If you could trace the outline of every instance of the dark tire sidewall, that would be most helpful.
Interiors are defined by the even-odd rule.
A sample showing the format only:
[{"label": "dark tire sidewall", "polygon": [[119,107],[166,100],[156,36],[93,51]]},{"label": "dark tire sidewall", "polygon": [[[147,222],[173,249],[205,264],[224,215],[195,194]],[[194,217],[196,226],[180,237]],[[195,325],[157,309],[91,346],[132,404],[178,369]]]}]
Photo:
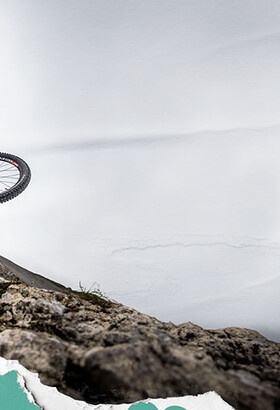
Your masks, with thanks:
[{"label": "dark tire sidewall", "polygon": [[3,203],[12,199],[19,195],[19,194],[25,190],[29,183],[31,178],[31,172],[29,167],[25,161],[18,157],[12,154],[4,153],[0,152],[0,161],[4,161],[13,165],[17,167],[20,175],[20,177],[16,184],[6,191],[0,194],[0,203]]}]

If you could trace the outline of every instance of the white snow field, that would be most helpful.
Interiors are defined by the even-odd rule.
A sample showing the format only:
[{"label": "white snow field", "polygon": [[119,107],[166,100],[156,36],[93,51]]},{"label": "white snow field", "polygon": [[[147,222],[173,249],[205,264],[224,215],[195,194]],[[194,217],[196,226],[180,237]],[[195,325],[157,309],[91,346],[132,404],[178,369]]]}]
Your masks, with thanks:
[{"label": "white snow field", "polygon": [[241,326],[255,328],[273,338],[279,338],[280,227],[279,209],[280,201],[280,178],[279,165],[280,143],[277,129],[255,131],[245,130],[216,134],[208,134],[149,142],[127,142],[99,145],[93,142],[66,150],[57,150],[27,155],[33,171],[32,183],[25,193],[1,208],[2,254],[24,266],[77,289],[80,280],[86,288],[98,281],[102,290],[114,299],[164,320],[171,320],[177,323],[189,320],[205,327]]},{"label": "white snow field", "polygon": [[257,329],[271,339],[280,340],[279,310],[280,260],[280,75],[280,2],[269,0],[226,1],[111,0],[1,1],[0,27],[1,45],[0,85],[1,89],[0,110],[1,150],[21,155],[32,168],[32,181],[26,192],[7,204],[0,205],[1,254],[24,267],[75,288],[98,282],[102,291],[112,298],[166,321],[182,322],[190,321],[207,328],[239,326]]}]

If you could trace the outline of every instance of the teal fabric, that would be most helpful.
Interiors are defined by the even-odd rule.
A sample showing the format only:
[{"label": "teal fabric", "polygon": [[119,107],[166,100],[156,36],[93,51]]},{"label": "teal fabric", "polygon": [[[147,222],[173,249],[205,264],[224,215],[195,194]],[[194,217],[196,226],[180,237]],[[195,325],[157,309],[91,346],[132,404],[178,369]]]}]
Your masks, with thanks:
[{"label": "teal fabric", "polygon": [[131,405],[128,410],[158,410],[156,406],[154,404],[150,403],[138,402],[138,403]]},{"label": "teal fabric", "polygon": [[30,403],[26,394],[23,390],[20,385],[17,381],[17,371],[12,371],[0,377],[0,410],[35,410],[40,408],[32,403]]},{"label": "teal fabric", "polygon": [[[138,402],[138,403],[131,405],[128,410],[158,410],[156,406],[154,404],[150,403]],[[175,406],[170,406],[165,409],[166,410],[188,410],[183,407],[174,405]]]}]

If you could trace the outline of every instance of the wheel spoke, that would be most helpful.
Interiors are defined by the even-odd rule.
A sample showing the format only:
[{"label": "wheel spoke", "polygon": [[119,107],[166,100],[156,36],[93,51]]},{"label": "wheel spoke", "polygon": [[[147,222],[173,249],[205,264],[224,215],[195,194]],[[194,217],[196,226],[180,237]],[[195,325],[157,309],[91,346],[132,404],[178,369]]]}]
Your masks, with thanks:
[{"label": "wheel spoke", "polygon": [[2,193],[11,189],[16,185],[20,178],[20,173],[17,166],[5,161],[1,160],[0,161],[0,193]]}]

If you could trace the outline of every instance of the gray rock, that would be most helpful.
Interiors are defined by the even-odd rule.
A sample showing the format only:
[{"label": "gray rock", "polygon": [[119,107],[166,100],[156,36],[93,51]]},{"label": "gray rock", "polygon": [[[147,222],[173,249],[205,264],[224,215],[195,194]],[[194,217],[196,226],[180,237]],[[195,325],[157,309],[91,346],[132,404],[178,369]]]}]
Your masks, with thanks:
[{"label": "gray rock", "polygon": [[236,327],[214,330],[205,330],[189,322],[176,326],[172,322],[166,323],[117,303],[111,303],[97,296],[72,291],[58,292],[53,289],[41,289],[19,282],[18,277],[7,282],[0,282],[0,355],[8,359],[16,359],[29,370],[39,373],[42,382],[58,388],[61,392],[93,404],[131,402],[147,398],[168,397],[202,393],[213,390],[237,409],[271,410],[280,409],[280,344],[270,341],[255,331]]}]

